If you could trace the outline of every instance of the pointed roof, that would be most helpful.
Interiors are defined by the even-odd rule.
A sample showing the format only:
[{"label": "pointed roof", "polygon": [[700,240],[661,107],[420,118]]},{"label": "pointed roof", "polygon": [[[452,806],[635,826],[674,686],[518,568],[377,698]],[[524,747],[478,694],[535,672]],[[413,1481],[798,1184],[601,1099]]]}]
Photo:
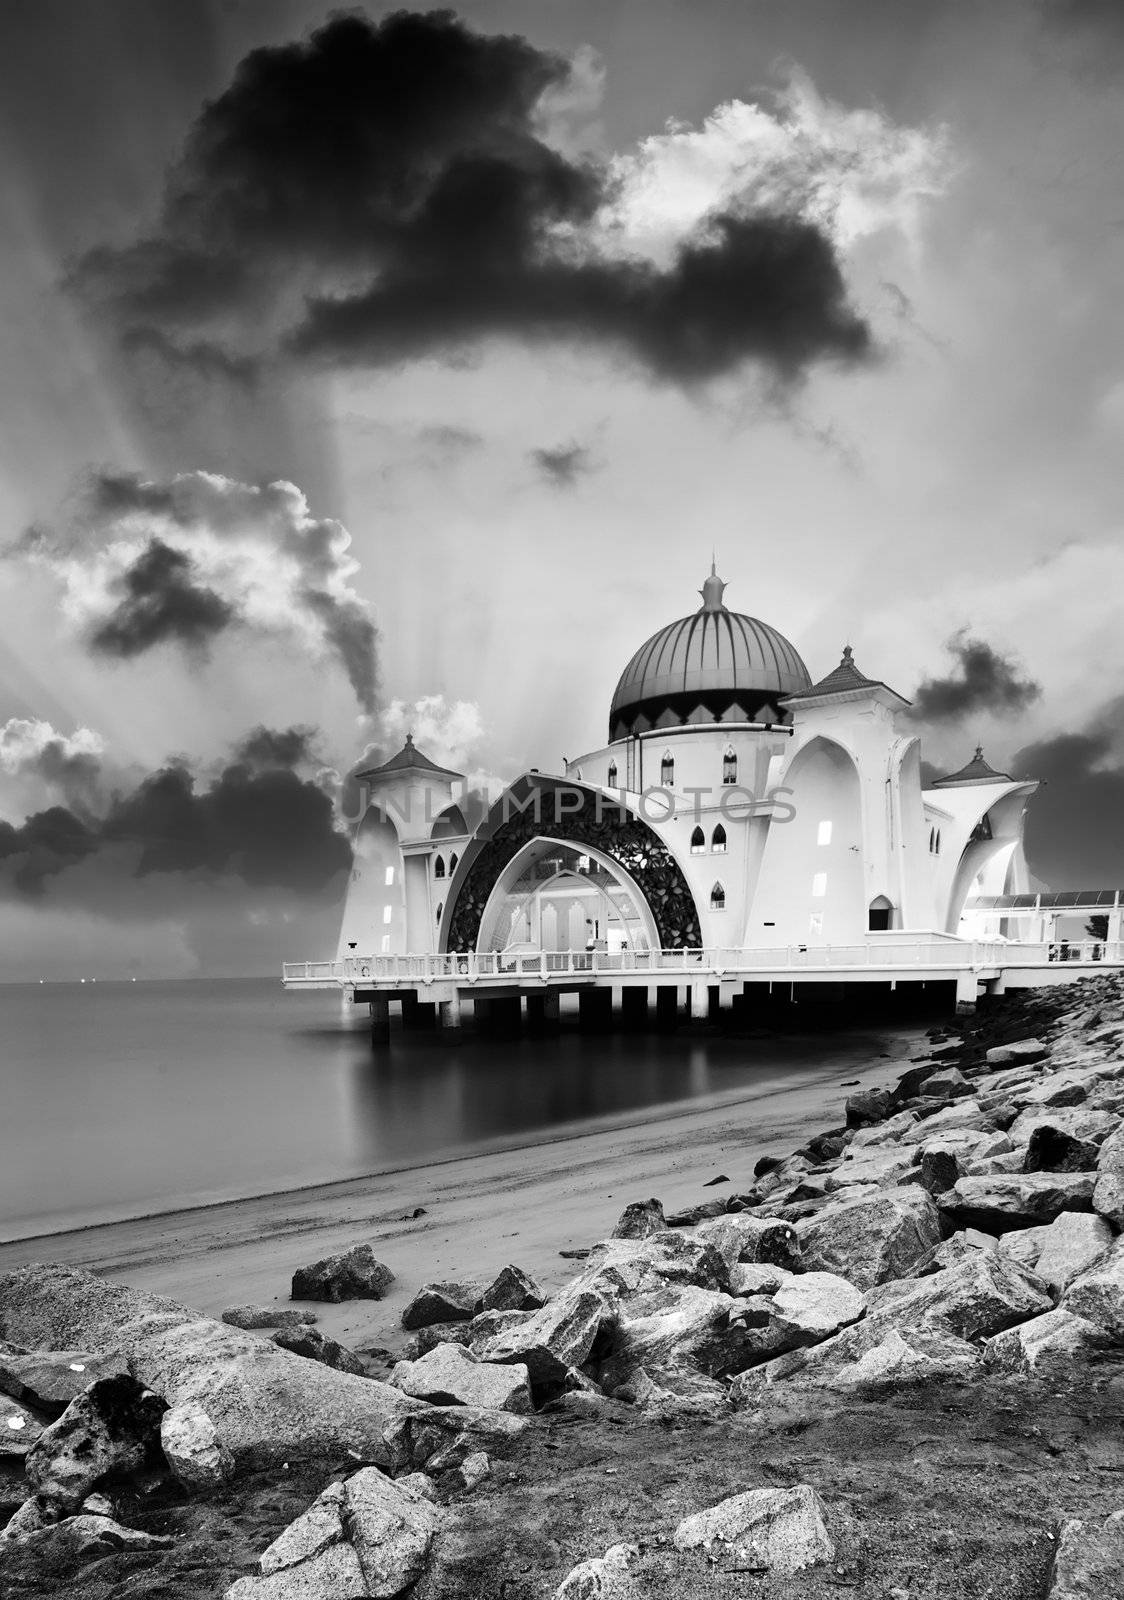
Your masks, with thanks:
[{"label": "pointed roof", "polygon": [[703,600],[703,605],[700,609],[706,612],[725,610],[723,599],[724,591],[727,585],[716,573],[716,562],[712,555],[712,564],[709,576],[705,579],[703,587],[698,591]]},{"label": "pointed roof", "polygon": [[977,745],[972,760],[959,770],[935,780],[929,787],[934,788],[1014,782],[1011,775],[994,770],[983,756],[982,746]]},{"label": "pointed roof", "polygon": [[408,732],[402,749],[382,765],[361,771],[355,776],[366,779],[392,776],[400,772],[419,771],[445,777],[460,779],[463,774],[439,766],[417,749],[413,742],[412,732]]},{"label": "pointed roof", "polygon": [[819,681],[786,697],[784,705],[845,695],[856,698],[869,691],[884,691],[906,706],[910,703],[880,680],[872,680],[865,676],[854,662],[852,646],[845,645],[839,665]]}]

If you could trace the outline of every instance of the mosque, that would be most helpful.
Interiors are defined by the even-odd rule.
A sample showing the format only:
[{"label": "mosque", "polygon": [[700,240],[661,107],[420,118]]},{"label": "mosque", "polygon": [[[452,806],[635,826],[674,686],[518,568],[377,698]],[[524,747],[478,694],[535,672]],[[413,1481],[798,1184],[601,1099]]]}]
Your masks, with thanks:
[{"label": "mosque", "polygon": [[1008,925],[973,908],[1033,901],[1023,847],[1024,815],[1037,783],[991,769],[979,748],[963,768],[926,784],[905,697],[863,672],[847,646],[838,664],[815,682],[794,645],[772,626],[726,606],[725,589],[712,564],[697,609],[659,629],[633,653],[612,694],[605,744],[564,763],[561,773],[526,772],[472,825],[463,775],[432,762],[411,740],[387,763],[358,774],[367,808],[359,825],[337,958],[491,952],[501,960],[539,953],[606,953],[623,965],[648,953],[705,949],[748,952],[793,948],[815,959],[818,952],[1002,934]]}]

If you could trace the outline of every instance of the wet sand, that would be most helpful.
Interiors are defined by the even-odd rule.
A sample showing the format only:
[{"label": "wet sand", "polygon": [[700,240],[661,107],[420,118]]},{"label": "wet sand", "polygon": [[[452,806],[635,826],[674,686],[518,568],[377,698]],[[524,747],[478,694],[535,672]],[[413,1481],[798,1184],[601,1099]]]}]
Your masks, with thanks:
[{"label": "wet sand", "polygon": [[[892,1055],[871,1061],[862,1071],[836,1063],[820,1072],[810,1067],[784,1083],[667,1108],[606,1127],[325,1185],[0,1244],[0,1271],[30,1261],[60,1261],[107,1273],[142,1289],[171,1296],[210,1315],[246,1302],[288,1304],[289,1281],[296,1266],[368,1241],[398,1279],[384,1300],[314,1307],[323,1330],[355,1348],[402,1347],[401,1310],[423,1283],[444,1278],[488,1280],[508,1261],[521,1265],[551,1291],[576,1269],[559,1251],[586,1246],[609,1233],[628,1201],[656,1195],[669,1211],[751,1187],[754,1162],[766,1152],[786,1153],[818,1131],[839,1124],[856,1077],[865,1089],[892,1084],[925,1041],[922,1030],[887,1040]],[[707,1189],[708,1181],[724,1174],[730,1182]]]}]

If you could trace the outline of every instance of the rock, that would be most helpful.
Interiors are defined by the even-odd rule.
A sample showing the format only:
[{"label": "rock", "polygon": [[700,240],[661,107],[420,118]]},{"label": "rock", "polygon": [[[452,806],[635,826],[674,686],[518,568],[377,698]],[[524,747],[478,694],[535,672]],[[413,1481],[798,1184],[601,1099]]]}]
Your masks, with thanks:
[{"label": "rock", "polygon": [[1099,1150],[1097,1166],[1097,1175],[1093,1195],[1093,1209],[1119,1230],[1124,1229],[1124,1126],[1104,1140]]},{"label": "rock", "polygon": [[418,1580],[425,1570],[432,1540],[444,1519],[440,1510],[408,1481],[392,1482],[375,1468],[364,1468],[342,1483],[331,1484],[304,1514],[293,1523],[270,1545],[260,1558],[261,1575],[241,1579],[227,1590],[226,1600],[361,1600],[398,1596]]},{"label": "rock", "polygon": [[332,1369],[362,1377],[366,1377],[366,1370],[363,1363],[357,1355],[315,1327],[303,1324],[279,1329],[272,1335],[272,1342],[279,1348],[305,1358],[320,1362]]},{"label": "rock", "polygon": [[177,1480],[189,1490],[205,1492],[219,1488],[234,1474],[233,1459],[220,1440],[213,1423],[201,1405],[194,1401],[186,1401],[169,1408],[160,1419],[160,1444],[167,1462]]},{"label": "rock", "polygon": [[970,1345],[955,1336],[890,1329],[874,1344],[856,1359],[839,1367],[832,1379],[832,1387],[863,1389],[900,1386],[949,1378],[962,1378],[971,1373],[978,1364],[978,1358]]},{"label": "rock", "polygon": [[723,1215],[726,1210],[726,1201],[722,1199],[713,1199],[668,1215],[666,1221],[668,1228],[682,1228],[694,1226],[701,1221]]},{"label": "rock", "polygon": [[22,1404],[5,1396],[0,1395],[0,1460],[25,1457],[43,1433],[43,1421],[38,1418]]},{"label": "rock", "polygon": [[1047,1171],[1052,1172],[1088,1172],[1096,1169],[1098,1161],[1098,1146],[1090,1141],[1079,1140],[1065,1131],[1042,1123],[1034,1129],[1029,1140],[1023,1168],[1027,1172]]},{"label": "rock", "polygon": [[142,1466],[158,1442],[161,1416],[167,1408],[163,1399],[128,1375],[97,1380],[67,1406],[61,1417],[44,1430],[26,1459],[26,1475],[37,1492],[63,1510],[74,1509],[101,1480],[110,1475],[134,1471]]},{"label": "rock", "polygon": [[1062,1308],[1057,1308],[1003,1331],[988,1340],[985,1349],[985,1361],[988,1366],[1005,1373],[1031,1374],[1055,1366],[1068,1375],[1073,1363],[1110,1344],[1109,1336],[1097,1325]]},{"label": "rock", "polygon": [[857,1128],[884,1121],[891,1112],[891,1097],[888,1092],[876,1089],[860,1092],[847,1098],[845,1105],[846,1124],[848,1128]]},{"label": "rock", "polygon": [[[941,1104],[940,1109],[925,1117],[913,1128],[904,1133],[901,1140],[903,1145],[928,1143],[934,1140],[942,1140],[951,1133],[964,1133],[993,1134],[998,1130],[994,1112],[984,1110],[975,1100],[964,1099]],[[1013,1107],[1010,1118],[1014,1119]],[[931,1107],[936,1102],[928,1102]]]},{"label": "rock", "polygon": [[402,1313],[401,1322],[404,1329],[413,1330],[432,1325],[470,1320],[479,1308],[481,1292],[479,1285],[450,1282],[425,1284],[412,1299]]},{"label": "rock", "polygon": [[562,1383],[570,1367],[582,1367],[588,1359],[603,1328],[611,1327],[615,1319],[612,1306],[603,1294],[590,1289],[577,1289],[548,1304],[518,1326],[498,1334],[486,1341],[479,1351],[482,1360],[526,1366],[532,1385]]},{"label": "rock", "polygon": [[483,1311],[533,1311],[541,1308],[546,1302],[546,1297],[534,1280],[518,1266],[507,1265],[503,1268],[495,1280],[483,1293],[480,1304]]},{"label": "rock", "polygon": [[[618,1296],[650,1291],[668,1283],[725,1291],[730,1280],[727,1259],[705,1231],[716,1224],[706,1223],[690,1237],[670,1230],[639,1240],[609,1239],[597,1245],[591,1253],[585,1269],[564,1291],[564,1296],[586,1288],[612,1299]],[[725,1218],[744,1236],[749,1219]],[[728,1249],[732,1233],[723,1235]]]},{"label": "rock", "polygon": [[1061,1525],[1045,1600],[1107,1600],[1119,1591],[1121,1570],[1124,1566],[1124,1511],[1115,1511],[1101,1525],[1088,1520],[1068,1520]]},{"label": "rock", "polygon": [[89,1495],[83,1500],[79,1509],[84,1513],[112,1518],[117,1517],[114,1503],[108,1496],[102,1493],[95,1492]]},{"label": "rock", "polygon": [[1008,1128],[1008,1136],[1014,1146],[1027,1148],[1037,1129],[1048,1128],[1069,1134],[1073,1138],[1097,1145],[1099,1152],[1103,1154],[1103,1146],[1119,1124],[1119,1116],[1109,1111],[1084,1105],[1045,1110],[1035,1107],[1020,1112]]},{"label": "rock", "polygon": [[1071,1075],[1055,1072],[1038,1084],[1021,1092],[1018,1097],[1024,1110],[1073,1107],[1080,1105],[1088,1099],[1088,1091],[1085,1084]]},{"label": "rock", "polygon": [[1091,1207],[1094,1180],[1092,1174],[1032,1173],[961,1178],[938,1202],[941,1212],[957,1226],[974,1226],[997,1234],[1050,1222],[1064,1211],[1088,1211]]},{"label": "rock", "polygon": [[806,1269],[833,1272],[864,1290],[892,1278],[901,1277],[940,1240],[940,1222],[932,1199],[917,1185],[850,1200],[844,1197],[827,1205],[810,1218],[796,1224],[803,1262]]},{"label": "rock", "polygon": [[845,1279],[829,1272],[812,1271],[792,1278],[773,1295],[773,1305],[776,1316],[791,1328],[800,1343],[817,1341],[828,1337],[862,1317],[866,1308],[866,1295]]},{"label": "rock", "polygon": [[574,1567],[555,1591],[554,1600],[632,1600],[639,1591],[630,1574],[632,1568],[641,1556],[638,1546],[621,1544],[609,1548],[603,1557],[586,1560]]},{"label": "rock", "polygon": [[738,1263],[730,1272],[730,1293],[736,1296],[761,1295],[773,1295],[783,1285],[793,1280],[795,1275],[783,1268],[763,1263]]},{"label": "rock", "polygon": [[1009,1256],[1030,1271],[1035,1269],[1047,1229],[1046,1224],[1027,1229],[1017,1229],[999,1236],[998,1247],[1001,1254]]},{"label": "rock", "polygon": [[[630,1381],[637,1369],[642,1368],[657,1382],[674,1387],[674,1376],[684,1371],[700,1372],[711,1378],[737,1372],[784,1345],[779,1335],[769,1331],[759,1336],[741,1320],[752,1303],[715,1291],[689,1286],[666,1286],[661,1290],[622,1303],[618,1308],[619,1326],[598,1377],[608,1394]],[[762,1327],[769,1321],[763,1316]]]},{"label": "rock", "polygon": [[0,1393],[25,1402],[52,1419],[59,1417],[67,1406],[95,1380],[130,1375],[127,1363],[120,1354],[103,1354],[77,1351],[33,1352],[23,1355],[0,1355]]},{"label": "rock", "polygon": [[626,1206],[613,1231],[612,1238],[642,1239],[667,1229],[667,1223],[661,1202],[654,1198],[647,1201],[633,1202]]},{"label": "rock", "polygon": [[[417,1360],[442,1343],[452,1343],[468,1346],[472,1344],[478,1318],[469,1323],[437,1324],[421,1328],[404,1346],[403,1355],[406,1360]],[[523,1314],[510,1314],[490,1313],[486,1316],[503,1317]]]},{"label": "rock", "polygon": [[922,1096],[950,1099],[958,1098],[973,1094],[973,1086],[955,1066],[949,1066],[931,1074],[922,1081],[917,1091]]},{"label": "rock", "polygon": [[730,1406],[727,1390],[723,1384],[686,1369],[674,1375],[675,1388],[656,1382],[644,1367],[633,1370],[626,1382],[615,1389],[613,1399],[626,1401],[651,1420],[670,1423],[686,1419],[703,1417],[715,1420],[728,1414]]},{"label": "rock", "polygon": [[908,1181],[907,1176],[915,1166],[917,1153],[914,1147],[901,1149],[877,1149],[843,1160],[825,1180],[825,1188],[829,1193],[859,1184],[893,1185]]},{"label": "rock", "polygon": [[418,1409],[405,1414],[389,1433],[393,1464],[398,1468],[407,1467],[423,1470],[431,1476],[458,1467],[468,1455],[477,1450],[498,1451],[506,1449],[528,1426],[527,1418],[505,1412],[468,1406],[440,1407],[416,1402]]},{"label": "rock", "polygon": [[1108,1224],[1099,1216],[1089,1213],[1063,1212],[1047,1227],[1041,1230],[1040,1247],[1033,1270],[1054,1292],[1061,1292],[1105,1255],[1112,1246],[1114,1236]]},{"label": "rock", "polygon": [[391,1382],[405,1393],[437,1405],[467,1405],[519,1413],[529,1413],[533,1407],[527,1366],[516,1363],[502,1365],[479,1361],[460,1345],[444,1344],[416,1362],[399,1362],[394,1369]]},{"label": "rock", "polygon": [[221,1314],[221,1320],[229,1325],[246,1330],[295,1327],[315,1323],[317,1318],[314,1312],[261,1305],[244,1305],[226,1309]]},{"label": "rock", "polygon": [[490,1475],[491,1467],[489,1457],[483,1451],[476,1451],[467,1456],[458,1470],[465,1490],[472,1491]]},{"label": "rock", "polygon": [[57,1566],[69,1567],[78,1562],[124,1551],[148,1551],[166,1549],[176,1543],[172,1537],[145,1533],[125,1526],[108,1517],[82,1513],[18,1534],[15,1540],[23,1550],[37,1552],[49,1549],[51,1560]]},{"label": "rock", "polygon": [[[488,1340],[500,1334],[523,1325],[534,1313],[530,1312],[511,1312],[488,1311],[478,1314],[467,1327],[462,1324],[454,1325],[458,1333],[467,1331],[467,1339],[459,1338],[436,1339],[414,1353],[407,1351],[407,1359],[416,1360],[441,1343],[461,1343],[477,1357]],[[421,1345],[425,1336],[423,1332],[411,1344]]]},{"label": "rock", "polygon": [[376,1259],[371,1245],[360,1244],[345,1253],[324,1258],[295,1272],[292,1279],[291,1298],[295,1300],[310,1300],[337,1303],[346,1299],[364,1298],[381,1299],[396,1276],[387,1266]]},{"label": "rock", "polygon": [[931,1195],[935,1196],[952,1188],[961,1175],[962,1169],[956,1151],[946,1146],[934,1144],[922,1148],[919,1169],[921,1186]]},{"label": "rock", "polygon": [[1063,1307],[1073,1315],[1085,1318],[1104,1330],[1116,1344],[1124,1344],[1124,1241],[1117,1241],[1108,1253],[1089,1271],[1076,1278],[1065,1291],[1061,1302]]},{"label": "rock", "polygon": [[338,1373],[314,1361],[298,1361],[259,1336],[201,1316],[176,1302],[135,1291],[123,1284],[70,1267],[38,1264],[19,1268],[0,1276],[0,1331],[25,1345],[65,1349],[88,1345],[121,1351],[139,1380],[172,1404],[194,1399],[204,1408],[241,1470],[327,1456],[336,1459],[350,1449],[371,1462],[396,1463],[396,1449],[389,1441],[405,1417],[428,1409],[385,1383]]},{"label": "rock", "polygon": [[[55,1525],[59,1520],[59,1512],[39,1495],[33,1495],[22,1503],[0,1532],[0,1544],[22,1542],[32,1533],[37,1532],[46,1527]],[[83,1502],[82,1510],[87,1510],[87,1502]],[[91,1510],[90,1514],[100,1514]],[[92,1495],[88,1500],[96,1499]]]},{"label": "rock", "polygon": [[908,1274],[912,1278],[927,1276],[971,1259],[977,1251],[995,1251],[998,1247],[998,1239],[977,1230],[962,1230],[947,1238]]},{"label": "rock", "polygon": [[1048,1048],[1038,1039],[1033,1038],[987,1049],[985,1058],[988,1065],[997,1067],[1011,1065],[1035,1063],[1047,1057],[1049,1053]]},{"label": "rock", "polygon": [[753,1217],[739,1213],[701,1224],[695,1232],[717,1249],[730,1270],[737,1263],[769,1264],[791,1270],[799,1269],[802,1255],[798,1232],[790,1222],[770,1217]]},{"label": "rock", "polygon": [[886,1284],[869,1294],[866,1321],[894,1326],[903,1331],[919,1327],[952,1334],[969,1341],[980,1339],[1053,1308],[1042,1284],[1017,1264],[998,1253],[973,1251],[970,1257],[955,1266],[905,1284]]},{"label": "rock", "polygon": [[702,1548],[721,1569],[740,1571],[769,1571],[788,1574],[834,1560],[835,1548],[828,1529],[826,1508],[812,1487],[803,1484],[788,1488],[756,1489],[730,1498],[679,1523],[674,1536],[675,1549],[684,1551]]}]

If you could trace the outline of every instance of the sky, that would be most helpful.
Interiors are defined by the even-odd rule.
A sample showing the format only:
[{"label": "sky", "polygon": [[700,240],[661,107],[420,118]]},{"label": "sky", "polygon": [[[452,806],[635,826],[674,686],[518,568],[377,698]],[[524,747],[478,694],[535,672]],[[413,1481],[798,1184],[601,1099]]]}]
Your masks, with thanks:
[{"label": "sky", "polygon": [[0,979],[249,973],[332,951],[349,854],[335,807],[341,774],[414,736],[433,759],[498,781],[600,745],[615,679],[646,636],[692,608],[714,551],[730,604],[781,629],[818,678],[850,643],[861,670],[908,695],[931,769],[959,767],[979,741],[995,767],[1045,780],[1027,818],[1031,870],[1054,888],[1124,884],[1124,675],[1122,495],[1124,488],[1124,10],[1099,0],[484,0],[442,13],[247,0],[6,0],[0,27]]}]

